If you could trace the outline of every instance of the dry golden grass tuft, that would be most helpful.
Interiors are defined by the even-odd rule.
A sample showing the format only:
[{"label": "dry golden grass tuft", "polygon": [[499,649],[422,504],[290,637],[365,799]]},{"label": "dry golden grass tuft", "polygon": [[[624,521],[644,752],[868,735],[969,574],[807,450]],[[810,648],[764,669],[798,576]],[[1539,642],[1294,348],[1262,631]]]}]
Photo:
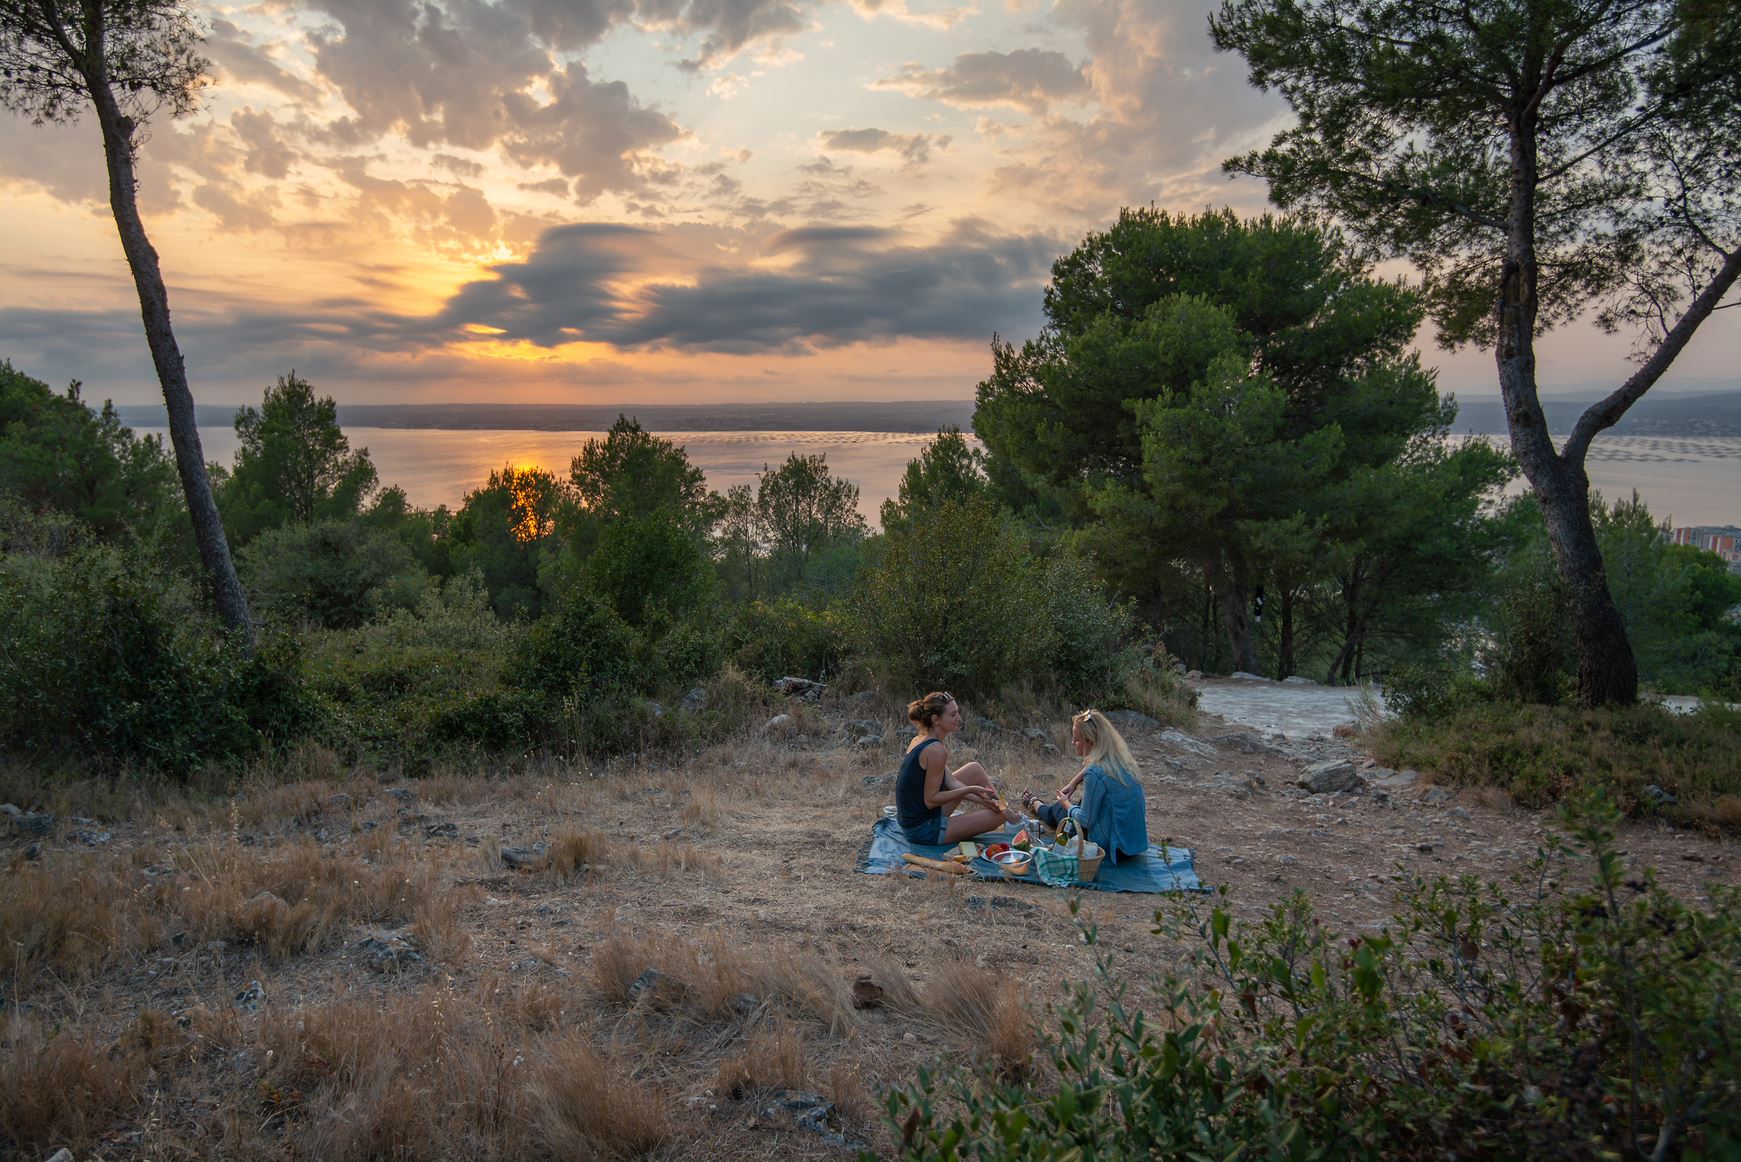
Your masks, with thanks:
[{"label": "dry golden grass tuft", "polygon": [[598,831],[576,830],[559,834],[550,842],[545,855],[545,869],[559,878],[569,878],[585,870],[608,867],[631,870],[641,875],[667,879],[694,877],[704,880],[717,880],[723,875],[724,861],[716,854],[673,841],[662,841],[651,844],[634,844],[611,839]]},{"label": "dry golden grass tuft", "polygon": [[739,1051],[721,1060],[717,1072],[716,1091],[734,1101],[740,1101],[755,1091],[808,1088],[808,1067],[803,1040],[797,1032],[783,1021],[771,1027],[758,1030],[743,1042]]},{"label": "dry golden grass tuft", "polygon": [[922,1000],[941,1026],[976,1046],[1002,1075],[1013,1078],[1025,1076],[1031,1064],[1034,1025],[1024,1005],[1021,987],[1002,974],[961,963],[940,972],[924,991]]},{"label": "dry golden grass tuft", "polygon": [[542,1046],[542,1062],[533,1069],[529,1086],[531,1114],[537,1140],[553,1158],[629,1158],[650,1153],[670,1138],[673,1131],[662,1095],[641,1085],[622,1064],[609,1061],[581,1034],[574,1033]]},{"label": "dry golden grass tuft", "polygon": [[44,1157],[66,1142],[85,1144],[139,1104],[143,1081],[155,1055],[150,1048],[105,1047],[88,1035],[71,1032],[48,1034],[36,1020],[14,1015],[6,1022],[4,1039],[0,1039],[0,1141],[24,1155]]},{"label": "dry golden grass tuft", "polygon": [[76,981],[87,980],[123,954],[154,945],[161,925],[154,918],[127,907],[133,898],[121,862],[113,857],[87,856],[41,863],[23,863],[8,872],[4,893],[0,891],[0,948],[5,950],[5,966],[19,994],[27,993],[46,971]]},{"label": "dry golden grass tuft", "polygon": [[592,964],[593,981],[608,1000],[620,1004],[637,1002],[654,1009],[676,1011],[698,1021],[743,1023],[770,1009],[817,1021],[835,1035],[847,1035],[857,1024],[848,980],[816,954],[789,947],[745,946],[718,935],[701,942],[619,934],[595,948]]}]

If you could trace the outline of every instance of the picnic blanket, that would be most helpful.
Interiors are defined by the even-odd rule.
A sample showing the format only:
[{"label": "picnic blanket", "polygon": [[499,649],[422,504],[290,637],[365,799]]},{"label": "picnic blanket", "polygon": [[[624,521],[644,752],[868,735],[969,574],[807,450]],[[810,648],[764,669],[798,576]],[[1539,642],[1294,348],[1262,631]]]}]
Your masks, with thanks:
[{"label": "picnic blanket", "polygon": [[[1094,881],[1073,885],[1086,890],[1147,893],[1208,890],[1196,874],[1190,849],[1170,846],[1163,850],[1153,844],[1143,857],[1123,857],[1117,865],[1104,861]],[[927,845],[910,842],[893,819],[881,818],[872,826],[870,839],[859,856],[858,870],[878,875],[902,872],[923,876],[924,870],[907,865],[900,857],[908,852],[932,858],[942,858],[957,845]],[[1008,876],[992,862],[978,857],[969,866],[972,873],[982,879],[1029,883],[1046,886],[1033,870],[1022,876]],[[1008,841],[1000,831],[977,837],[980,845]]]}]

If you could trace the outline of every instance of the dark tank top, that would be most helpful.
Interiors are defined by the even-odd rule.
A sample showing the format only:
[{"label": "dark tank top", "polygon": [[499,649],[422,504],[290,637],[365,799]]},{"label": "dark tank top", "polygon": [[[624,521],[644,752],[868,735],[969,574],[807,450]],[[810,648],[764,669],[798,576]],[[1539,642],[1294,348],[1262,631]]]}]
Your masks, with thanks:
[{"label": "dark tank top", "polygon": [[938,740],[933,738],[922,742],[906,753],[898,774],[895,791],[898,821],[903,828],[917,828],[938,814],[939,810],[925,804],[925,771],[919,758],[923,751]]}]

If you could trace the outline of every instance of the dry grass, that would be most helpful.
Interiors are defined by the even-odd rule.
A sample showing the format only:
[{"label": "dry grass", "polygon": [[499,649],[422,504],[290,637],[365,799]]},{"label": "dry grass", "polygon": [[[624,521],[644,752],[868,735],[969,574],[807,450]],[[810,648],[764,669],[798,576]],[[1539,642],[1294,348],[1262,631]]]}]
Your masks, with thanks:
[{"label": "dry grass", "polygon": [[655,1150],[671,1136],[673,1129],[661,1095],[636,1083],[622,1068],[603,1057],[593,1045],[580,1035],[571,1035],[544,1046],[544,1061],[532,1071],[530,1090],[532,1115],[537,1139],[551,1157],[563,1159],[617,1158],[641,1155]]},{"label": "dry grass", "polygon": [[734,1101],[740,1101],[754,1091],[778,1089],[807,1089],[809,1074],[803,1038],[786,1022],[777,1022],[772,1027],[758,1030],[743,1042],[737,1052],[721,1060],[717,1071],[716,1092]]},{"label": "dry grass", "polygon": [[943,1028],[976,1047],[1001,1075],[1014,1078],[1025,1076],[1030,1066],[1034,1042],[1033,1022],[1024,1005],[1022,989],[1006,975],[960,963],[939,974],[923,993],[923,1002]]},{"label": "dry grass", "polygon": [[595,949],[592,962],[593,980],[606,999],[617,1004],[639,1003],[653,1009],[677,1012],[699,1021],[743,1023],[771,1010],[818,1022],[834,1035],[847,1035],[856,1023],[849,981],[815,954],[788,947],[746,947],[718,935],[701,941],[617,935]]},{"label": "dry grass", "polygon": [[686,844],[669,841],[646,844],[623,843],[594,830],[574,830],[562,833],[550,842],[545,854],[545,868],[559,878],[569,878],[588,870],[602,868],[625,869],[642,875],[665,879],[695,877],[704,880],[719,880],[726,866],[720,856]]},{"label": "dry grass", "polygon": [[45,1157],[66,1141],[87,1142],[138,1105],[143,1081],[156,1053],[141,1046],[131,1050],[101,1045],[86,1032],[47,1033],[39,1021],[14,1015],[4,1023],[5,1038],[0,1038],[0,1141],[31,1156]]}]

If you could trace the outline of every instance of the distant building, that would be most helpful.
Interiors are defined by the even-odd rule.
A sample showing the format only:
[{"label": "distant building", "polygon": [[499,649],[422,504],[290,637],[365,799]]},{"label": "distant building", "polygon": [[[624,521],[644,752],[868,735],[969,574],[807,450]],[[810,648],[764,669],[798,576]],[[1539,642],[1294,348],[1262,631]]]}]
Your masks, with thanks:
[{"label": "distant building", "polygon": [[1727,562],[1731,570],[1741,573],[1741,527],[1731,526],[1697,526],[1674,528],[1670,535],[1671,543],[1694,546],[1715,553]]}]

